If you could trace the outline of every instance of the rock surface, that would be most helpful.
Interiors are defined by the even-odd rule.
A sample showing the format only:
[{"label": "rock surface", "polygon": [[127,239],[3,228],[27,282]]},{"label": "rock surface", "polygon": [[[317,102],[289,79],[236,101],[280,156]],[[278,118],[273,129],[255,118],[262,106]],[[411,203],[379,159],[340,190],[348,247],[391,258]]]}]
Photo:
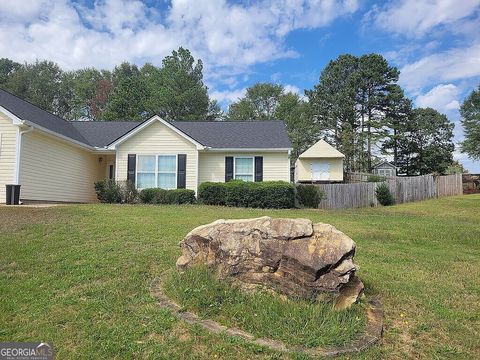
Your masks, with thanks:
[{"label": "rock surface", "polygon": [[228,220],[218,220],[210,224],[195,228],[181,241],[182,255],[177,261],[177,269],[182,270],[198,264],[205,264],[221,279],[229,278],[246,287],[259,285],[289,296],[311,299],[324,298],[336,298],[338,309],[347,308],[356,301],[363,291],[363,284],[354,274],[356,269],[353,259],[355,252],[355,244],[353,240],[329,224],[320,223],[314,224],[308,219],[273,219],[268,216],[254,219]]}]

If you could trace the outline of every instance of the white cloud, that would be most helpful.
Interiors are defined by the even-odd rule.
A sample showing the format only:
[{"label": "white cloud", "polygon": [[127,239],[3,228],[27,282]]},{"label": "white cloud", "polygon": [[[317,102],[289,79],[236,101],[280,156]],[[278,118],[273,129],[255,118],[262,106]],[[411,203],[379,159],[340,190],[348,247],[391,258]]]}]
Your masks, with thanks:
[{"label": "white cloud", "polygon": [[460,92],[458,88],[453,84],[441,84],[436,86],[426,93],[418,96],[415,101],[418,107],[430,107],[435,109],[443,113],[447,113],[453,111],[457,111],[460,106],[458,99]]},{"label": "white cloud", "polygon": [[287,85],[284,85],[284,92],[287,93],[293,93],[298,95],[302,98],[304,98],[304,94],[297,86],[289,84],[285,84]]},{"label": "white cloud", "polygon": [[453,24],[473,14],[478,13],[480,4],[480,0],[425,0],[421,1],[417,0],[404,0],[402,1],[391,1],[386,5],[380,8],[376,8],[368,14],[367,18],[373,18],[374,23],[378,26],[388,31],[404,35],[415,36],[420,36],[424,35],[430,30],[438,26]]},{"label": "white cloud", "polygon": [[87,66],[110,68],[122,61],[161,63],[162,58],[181,45],[190,49],[195,56],[203,59],[208,70],[236,74],[247,69],[252,65],[277,59],[298,56],[284,44],[285,36],[296,29],[321,27],[327,25],[336,18],[356,12],[358,5],[357,0],[264,0],[256,3],[248,2],[233,4],[224,0],[172,0],[164,10],[155,9],[138,0],[108,0],[95,2],[92,8],[65,0],[41,0],[35,1],[1,0],[0,5],[0,54],[18,61],[32,61],[38,58],[52,60],[69,69]]},{"label": "white cloud", "polygon": [[29,21],[37,17],[43,12],[43,13],[47,12],[50,5],[50,1],[32,0],[24,0],[20,1],[16,0],[2,0],[0,3],[0,18],[4,21],[18,20]]},{"label": "white cloud", "polygon": [[422,58],[401,68],[400,79],[400,84],[406,87],[407,90],[413,93],[417,93],[420,89],[431,85],[465,79],[480,76],[480,44],[476,44],[465,48],[454,48],[447,51],[430,55]]},{"label": "white cloud", "polygon": [[227,90],[223,91],[215,90],[211,92],[210,91],[210,96],[216,100],[220,103],[223,104],[235,102],[240,98],[242,98],[246,93],[246,88],[241,88],[243,89]]}]

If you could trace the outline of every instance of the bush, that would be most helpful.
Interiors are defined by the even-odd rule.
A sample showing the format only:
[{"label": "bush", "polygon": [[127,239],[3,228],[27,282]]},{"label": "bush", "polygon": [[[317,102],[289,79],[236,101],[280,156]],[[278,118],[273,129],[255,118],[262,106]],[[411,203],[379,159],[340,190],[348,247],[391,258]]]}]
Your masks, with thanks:
[{"label": "bush", "polygon": [[295,204],[295,187],[291,184],[286,182],[280,181],[252,182],[246,182],[239,180],[233,180],[226,183],[216,183],[210,182],[202,183],[199,187],[199,199],[202,203],[210,205],[223,205],[239,207],[272,208],[292,208]]},{"label": "bush", "polygon": [[243,206],[258,208],[293,208],[295,205],[295,188],[293,184],[281,181],[265,181],[267,182],[249,183],[245,183],[247,184],[248,197],[244,200],[247,203]]},{"label": "bush", "polygon": [[394,199],[387,184],[386,183],[382,183],[377,186],[376,191],[375,189],[377,199],[380,204],[384,206],[393,205],[394,203]]},{"label": "bush", "polygon": [[117,182],[110,179],[106,179],[94,183],[96,193],[99,200],[104,203],[127,203],[132,204],[137,202],[138,198],[138,193],[133,183],[128,181],[122,182]]},{"label": "bush", "polygon": [[326,198],[325,193],[317,186],[309,184],[304,185],[299,183],[296,187],[296,199],[299,207],[314,208],[318,208],[321,200]]},{"label": "bush", "polygon": [[249,207],[250,200],[253,200],[253,188],[248,184],[256,184],[252,182],[247,182],[240,180],[232,180],[224,184],[226,190],[225,205],[235,207]]},{"label": "bush", "polygon": [[130,181],[123,181],[117,183],[120,189],[121,203],[133,204],[138,202],[139,196],[139,194],[134,184]]},{"label": "bush", "polygon": [[140,199],[143,203],[152,204],[192,204],[196,202],[195,196],[195,192],[193,190],[185,189],[176,189],[168,190],[157,188],[148,188],[150,189],[145,189],[140,192]]},{"label": "bush", "polygon": [[367,179],[368,182],[384,182],[386,179],[386,177],[378,175],[369,175]]},{"label": "bush", "polygon": [[99,200],[103,203],[121,203],[121,195],[120,186],[113,180],[103,180],[94,183],[95,191],[97,195],[98,200]]},{"label": "bush", "polygon": [[155,197],[159,189],[160,190],[162,189],[154,188],[148,188],[140,191],[139,196],[140,202],[147,204],[152,204]]},{"label": "bush", "polygon": [[224,183],[210,182],[204,182],[199,185],[198,190],[198,197],[201,202],[205,204],[212,205],[225,205],[226,193],[226,188]]}]

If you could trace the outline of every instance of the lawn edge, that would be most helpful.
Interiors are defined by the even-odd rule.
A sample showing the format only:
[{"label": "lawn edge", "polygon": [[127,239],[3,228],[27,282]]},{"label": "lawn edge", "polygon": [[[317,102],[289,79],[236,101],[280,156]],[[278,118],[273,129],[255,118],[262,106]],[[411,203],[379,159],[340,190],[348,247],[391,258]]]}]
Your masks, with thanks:
[{"label": "lawn edge", "polygon": [[361,352],[377,343],[383,337],[384,321],[384,313],[382,304],[378,298],[372,298],[367,301],[366,311],[367,323],[364,331],[360,334],[349,344],[337,347],[320,348],[322,347],[309,348],[302,346],[287,346],[281,341],[263,338],[257,338],[253,335],[243,330],[236,328],[230,328],[210,319],[202,319],[195,313],[186,311],[182,311],[182,307],[166,295],[163,290],[163,281],[171,269],[162,273],[152,281],[150,288],[150,294],[155,298],[157,303],[161,308],[169,310],[175,317],[191,325],[197,325],[209,332],[217,334],[225,334],[229,336],[237,338],[255,345],[265,347],[271,350],[289,353],[295,353],[302,352],[310,355],[327,357],[331,357],[350,353]]}]

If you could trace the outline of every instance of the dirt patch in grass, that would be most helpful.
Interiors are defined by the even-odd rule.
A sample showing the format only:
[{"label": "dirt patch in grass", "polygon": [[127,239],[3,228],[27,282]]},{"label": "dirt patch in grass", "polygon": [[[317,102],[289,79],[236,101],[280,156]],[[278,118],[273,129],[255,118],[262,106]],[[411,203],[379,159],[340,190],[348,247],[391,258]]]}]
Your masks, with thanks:
[{"label": "dirt patch in grass", "polygon": [[60,209],[46,208],[16,207],[0,206],[0,231],[8,233],[17,232],[23,228],[35,225],[49,225],[58,223],[58,222],[67,220]]}]

